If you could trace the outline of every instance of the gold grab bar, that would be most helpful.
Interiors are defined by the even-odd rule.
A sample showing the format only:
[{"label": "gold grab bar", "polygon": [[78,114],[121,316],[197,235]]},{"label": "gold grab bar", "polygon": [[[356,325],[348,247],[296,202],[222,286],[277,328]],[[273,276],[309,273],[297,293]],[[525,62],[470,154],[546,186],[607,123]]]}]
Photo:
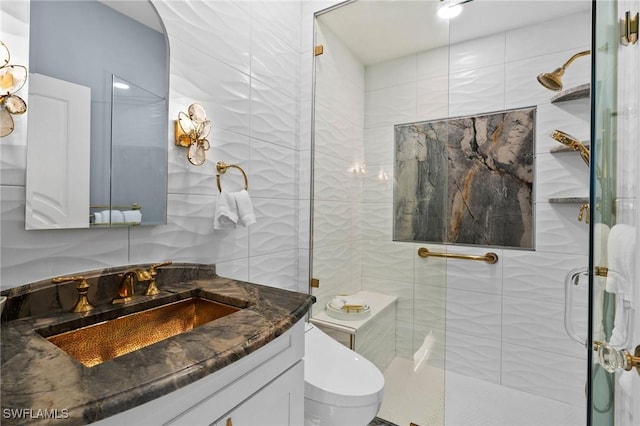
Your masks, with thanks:
[{"label": "gold grab bar", "polygon": [[244,189],[248,191],[248,179],[246,174],[244,170],[240,166],[233,164],[227,164],[219,160],[216,164],[217,175],[216,176],[217,187],[220,193],[222,191],[220,179],[221,175],[225,173],[228,168],[235,168],[239,170],[242,174],[244,179]]},{"label": "gold grab bar", "polygon": [[130,205],[116,205],[112,206],[108,205],[92,205],[91,204],[90,209],[103,209],[124,210],[141,210],[141,205],[137,203],[134,203]]},{"label": "gold grab bar", "polygon": [[480,261],[484,261],[490,264],[494,264],[498,262],[498,256],[496,253],[490,252],[482,256],[478,255],[471,255],[451,253],[445,253],[431,252],[426,248],[422,247],[418,249],[418,255],[423,258],[430,257],[438,257],[447,258],[462,259]]}]

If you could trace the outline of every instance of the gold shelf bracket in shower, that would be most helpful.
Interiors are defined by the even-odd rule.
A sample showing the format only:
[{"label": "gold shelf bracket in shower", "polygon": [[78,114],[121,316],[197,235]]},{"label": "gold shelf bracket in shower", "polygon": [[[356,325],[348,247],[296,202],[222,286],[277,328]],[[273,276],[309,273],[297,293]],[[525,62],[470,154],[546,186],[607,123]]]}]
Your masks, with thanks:
[{"label": "gold shelf bracket in shower", "polygon": [[449,253],[431,252],[426,248],[422,247],[418,249],[418,255],[422,258],[433,257],[448,258],[469,260],[480,261],[484,261],[490,264],[494,264],[498,262],[498,255],[493,252],[489,252],[484,255],[469,255],[465,254]]}]

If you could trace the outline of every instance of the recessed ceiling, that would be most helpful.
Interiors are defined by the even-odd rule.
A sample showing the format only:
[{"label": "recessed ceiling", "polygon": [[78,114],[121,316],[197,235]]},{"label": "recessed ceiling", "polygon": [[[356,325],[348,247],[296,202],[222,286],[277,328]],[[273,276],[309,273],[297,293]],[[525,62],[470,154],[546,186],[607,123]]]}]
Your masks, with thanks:
[{"label": "recessed ceiling", "polygon": [[357,0],[331,10],[318,16],[319,23],[329,28],[365,66],[413,53],[481,37],[588,10],[591,8],[591,0],[566,0],[562,1],[530,0],[477,0],[464,4],[463,14],[449,21],[439,19],[436,12],[440,4],[440,0]]}]

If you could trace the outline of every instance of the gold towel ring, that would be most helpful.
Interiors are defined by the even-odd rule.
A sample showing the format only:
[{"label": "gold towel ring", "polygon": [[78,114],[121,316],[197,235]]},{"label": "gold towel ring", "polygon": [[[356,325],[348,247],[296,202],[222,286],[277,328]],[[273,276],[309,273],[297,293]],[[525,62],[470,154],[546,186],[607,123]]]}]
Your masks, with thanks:
[{"label": "gold towel ring", "polygon": [[216,164],[217,175],[216,176],[217,185],[219,192],[223,192],[222,191],[220,180],[221,175],[225,173],[228,168],[236,168],[242,173],[244,181],[244,189],[248,191],[248,179],[246,174],[244,170],[240,166],[233,164],[227,164],[219,160]]}]

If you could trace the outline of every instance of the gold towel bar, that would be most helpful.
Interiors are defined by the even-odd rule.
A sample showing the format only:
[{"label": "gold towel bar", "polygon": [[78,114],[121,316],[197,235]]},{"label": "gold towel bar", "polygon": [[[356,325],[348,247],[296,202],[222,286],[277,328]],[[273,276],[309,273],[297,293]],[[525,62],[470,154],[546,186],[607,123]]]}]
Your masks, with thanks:
[{"label": "gold towel bar", "polygon": [[219,160],[216,164],[216,168],[217,172],[216,179],[217,185],[219,192],[223,192],[222,191],[220,180],[221,175],[225,173],[228,168],[235,168],[239,170],[242,174],[244,179],[244,189],[248,191],[248,179],[246,174],[244,170],[240,166],[233,164],[227,164]]},{"label": "gold towel bar", "polygon": [[418,249],[418,255],[423,258],[430,257],[439,257],[471,260],[484,261],[490,264],[494,264],[498,262],[498,256],[496,253],[490,252],[482,256],[476,255],[471,255],[451,253],[443,253],[431,252],[426,248],[423,247]]},{"label": "gold towel bar", "polygon": [[102,209],[123,210],[139,210],[141,209],[141,205],[137,203],[133,203],[133,204],[127,206],[123,205],[120,206],[116,205],[112,206],[106,205],[91,205],[90,208],[93,209]]}]

